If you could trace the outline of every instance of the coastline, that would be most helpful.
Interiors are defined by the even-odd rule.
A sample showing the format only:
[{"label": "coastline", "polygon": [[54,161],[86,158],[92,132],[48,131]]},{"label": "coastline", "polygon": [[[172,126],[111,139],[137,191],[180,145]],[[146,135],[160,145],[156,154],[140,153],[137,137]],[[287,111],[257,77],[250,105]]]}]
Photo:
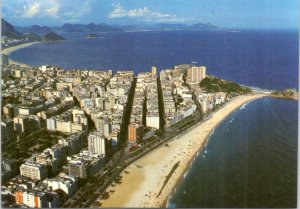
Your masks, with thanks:
[{"label": "coastline", "polygon": [[[243,105],[249,103],[249,102],[269,95],[261,93],[239,96],[228,102],[225,106],[213,113],[212,117],[204,122],[197,124],[186,132],[168,142],[168,146],[162,146],[154,150],[127,167],[122,173],[122,183],[114,186],[110,185],[106,191],[114,190],[106,200],[98,200],[102,203],[102,207],[165,207],[169,197],[174,191],[176,187],[183,179],[186,173],[190,168],[195,158],[203,149],[206,145],[210,136],[213,132],[214,128],[218,126],[228,115]],[[156,197],[164,183],[166,177],[174,165],[180,159],[180,164],[167,183],[159,197]],[[125,170],[130,173],[125,174]]]},{"label": "coastline", "polygon": [[34,44],[38,43],[40,42],[29,42],[31,43],[26,43],[14,46],[9,47],[1,50],[1,54],[3,54],[7,55],[9,60],[9,64],[13,64],[22,66],[23,67],[29,67],[29,65],[22,63],[16,61],[11,59],[9,56],[11,53],[17,50],[30,46]]}]

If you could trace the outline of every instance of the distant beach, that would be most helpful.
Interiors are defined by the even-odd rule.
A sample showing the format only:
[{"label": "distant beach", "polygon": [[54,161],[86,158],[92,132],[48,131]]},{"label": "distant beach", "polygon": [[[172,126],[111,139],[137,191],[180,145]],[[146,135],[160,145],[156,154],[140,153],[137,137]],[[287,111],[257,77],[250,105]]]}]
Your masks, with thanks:
[{"label": "distant beach", "polygon": [[[239,96],[228,102],[225,106],[213,113],[211,118],[204,122],[196,125],[185,133],[184,133],[168,143],[168,146],[161,146],[135,162],[126,168],[122,173],[122,183],[111,186],[106,191],[114,190],[114,191],[107,200],[98,200],[102,203],[102,207],[166,207],[167,199],[176,185],[184,176],[186,170],[190,168],[192,162],[195,157],[206,145],[210,135],[216,126],[232,112],[243,105],[253,100],[267,96],[266,94],[256,93],[257,94]],[[163,189],[161,194],[157,197],[164,183],[166,178],[174,166],[180,160],[179,166],[176,169]]]},{"label": "distant beach", "polygon": [[[1,50],[1,54],[4,54],[9,56],[11,53],[17,50],[30,46],[34,44],[38,43],[40,42],[33,42],[29,43],[26,43],[14,46],[9,47]],[[10,58],[9,59],[9,64],[14,64],[26,67],[30,66],[29,65],[21,63],[15,61]]]}]

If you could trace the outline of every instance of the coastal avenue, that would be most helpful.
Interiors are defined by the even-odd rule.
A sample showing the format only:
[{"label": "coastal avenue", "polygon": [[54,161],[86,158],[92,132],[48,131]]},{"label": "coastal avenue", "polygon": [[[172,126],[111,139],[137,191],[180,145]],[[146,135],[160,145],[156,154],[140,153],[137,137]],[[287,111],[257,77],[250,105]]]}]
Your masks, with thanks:
[{"label": "coastal avenue", "polygon": [[[174,127],[167,129],[165,133],[165,137],[159,138],[152,143],[147,144],[138,150],[133,153],[128,153],[124,152],[124,147],[119,157],[112,167],[111,172],[99,177],[100,181],[104,178],[109,174],[111,175],[102,186],[98,188],[92,197],[84,203],[83,207],[90,207],[96,200],[107,188],[115,179],[118,176],[130,165],[131,165],[136,161],[142,157],[146,155],[157,148],[161,147],[163,145],[167,143],[165,142],[171,141],[180,137],[181,137],[200,125],[200,124],[204,123],[210,119],[214,113],[220,109],[216,109],[203,117],[199,116],[202,114],[198,114],[188,118],[180,124],[178,124]],[[233,98],[230,102],[234,101],[238,98]],[[265,92],[263,93],[267,94],[270,92]],[[221,108],[225,105],[223,105],[219,108]],[[76,205],[73,206],[76,207]],[[126,171],[125,174],[126,176]],[[94,187],[89,187],[92,188]]]},{"label": "coastal avenue", "polygon": [[[110,198],[101,201],[103,207],[165,207],[165,204],[168,197],[176,183],[183,175],[192,160],[195,156],[206,144],[210,133],[221,121],[237,108],[250,101],[267,96],[267,94],[256,94],[244,95],[233,99],[222,107],[210,114],[203,120],[197,122],[176,135],[168,142],[168,146],[162,146],[148,153],[147,156],[137,159],[136,163],[132,163],[126,168],[127,174],[123,171],[123,183],[114,187],[109,187],[108,190],[114,188],[115,192],[110,195]],[[177,161],[180,160],[180,164],[172,176],[159,197],[157,195],[163,184],[165,179],[165,177]],[[126,188],[130,187],[132,178],[131,175],[136,177],[136,183],[140,185],[136,189],[132,188],[130,195]],[[165,155],[167,151],[169,155]]]},{"label": "coastal avenue", "polygon": [[[153,141],[146,144],[137,150],[131,153],[125,151],[126,146],[124,146],[114,155],[119,157],[114,157],[108,164],[111,164],[109,171],[105,172],[100,172],[101,174],[97,176],[94,184],[87,184],[77,191],[77,193],[69,200],[64,204],[70,207],[89,207],[98,199],[100,195],[104,193],[108,186],[112,184],[115,180],[122,172],[126,167],[147,154],[153,150],[161,146],[167,142],[174,139],[178,136],[184,134],[201,121],[203,122],[207,120],[211,117],[211,114],[203,118],[199,116],[202,114],[196,114],[192,116],[174,127],[170,128],[165,131],[165,136],[157,138]],[[90,198],[82,204],[82,200],[85,194],[78,195],[84,190],[89,191],[93,191],[93,195],[89,195]]]},{"label": "coastal avenue", "polygon": [[[80,188],[74,196],[63,205],[68,205],[68,207],[93,207],[93,205],[99,207],[99,204],[95,205],[95,201],[98,202],[97,199],[105,194],[109,194],[106,189],[114,183],[118,179],[122,178],[121,174],[128,166],[133,164],[137,160],[146,155],[152,151],[160,147],[168,142],[183,136],[188,133],[193,129],[212,118],[212,115],[217,111],[222,109],[227,103],[220,106],[212,112],[206,113],[203,118],[201,111],[187,118],[183,121],[177,124],[172,127],[165,129],[164,137],[158,137],[154,140],[144,145],[131,153],[125,151],[126,146],[125,145],[117,152],[113,158],[108,164],[110,165],[108,170],[106,172],[100,171],[98,176],[96,176],[93,184],[89,183]],[[265,96],[270,95],[271,92],[266,90],[257,90],[252,89],[255,94],[259,95],[263,94]],[[234,98],[229,101],[229,103],[233,102],[239,98]],[[87,200],[83,201],[84,197],[89,197]],[[89,192],[88,191],[93,191],[93,193],[86,194]],[[82,191],[86,191],[87,192],[82,193]]]}]

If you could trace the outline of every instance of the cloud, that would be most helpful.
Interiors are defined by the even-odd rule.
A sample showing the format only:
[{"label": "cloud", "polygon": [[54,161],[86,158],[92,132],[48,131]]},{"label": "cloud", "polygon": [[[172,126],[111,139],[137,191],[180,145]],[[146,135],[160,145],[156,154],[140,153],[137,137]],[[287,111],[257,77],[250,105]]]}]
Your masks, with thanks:
[{"label": "cloud", "polygon": [[109,14],[108,18],[121,18],[125,17],[132,18],[142,18],[146,21],[161,22],[183,22],[191,20],[194,20],[191,18],[180,18],[175,15],[161,13],[150,10],[148,7],[140,8],[136,9],[126,10],[122,7],[120,3],[116,3],[118,4],[113,4],[114,8],[114,10]]},{"label": "cloud", "polygon": [[38,1],[27,0],[22,2],[23,6],[23,10],[21,14],[21,17],[26,18],[48,17],[53,18],[58,18],[59,16],[60,3],[58,0]]},{"label": "cloud", "polygon": [[24,5],[24,12],[22,16],[23,17],[27,18],[31,18],[33,17],[41,11],[41,4],[37,2],[35,2],[30,6]]},{"label": "cloud", "polygon": [[118,18],[123,17],[127,15],[127,13],[120,4],[121,3],[116,3],[118,4],[113,4],[114,8],[114,9],[109,16],[109,18]]},{"label": "cloud", "polygon": [[55,8],[54,6],[53,8],[49,8],[45,10],[46,14],[50,16],[55,18],[59,18],[58,12],[58,8],[57,7]]},{"label": "cloud", "polygon": [[3,4],[6,18],[7,17],[18,19],[21,17],[28,20],[37,18],[42,19],[56,19],[60,18],[61,20],[66,21],[77,19],[79,19],[83,16],[89,13],[91,9],[91,5],[92,0],[22,0],[14,1],[10,0],[6,0],[5,4]]}]

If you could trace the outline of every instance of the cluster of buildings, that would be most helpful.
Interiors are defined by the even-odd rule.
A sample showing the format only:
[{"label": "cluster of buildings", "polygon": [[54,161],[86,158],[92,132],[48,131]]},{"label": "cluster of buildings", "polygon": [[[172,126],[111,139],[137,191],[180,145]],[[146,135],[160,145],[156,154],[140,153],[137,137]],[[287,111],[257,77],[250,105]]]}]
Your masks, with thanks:
[{"label": "cluster of buildings", "polygon": [[1,47],[2,49],[8,47],[18,45],[29,42],[28,38],[22,39],[8,38],[10,37],[5,36],[1,36]]},{"label": "cluster of buildings", "polygon": [[72,94],[63,88],[59,90],[54,87],[58,79],[56,76],[63,70],[56,68],[50,68],[46,71],[38,68],[21,67],[17,65],[2,65],[2,78],[1,82],[2,92],[2,112],[1,129],[3,132],[3,140],[7,140],[16,135],[22,136],[30,134],[42,128],[46,128],[47,126],[46,120],[52,116],[55,116],[73,107],[74,102]]},{"label": "cluster of buildings", "polygon": [[[24,139],[23,137],[42,129],[61,134],[54,145],[45,149],[23,162],[19,162],[15,159],[2,158],[2,181],[7,182],[2,188],[2,193],[14,196],[16,204],[22,207],[58,207],[68,198],[74,194],[79,186],[78,179],[86,179],[97,173],[104,165],[115,147],[119,144],[121,128],[124,120],[123,115],[127,107],[129,94],[135,78],[133,71],[117,71],[114,75],[111,71],[98,71],[78,70],[66,71],[60,68],[48,66],[34,67],[22,67],[15,65],[2,65],[2,77],[1,81],[2,91],[2,99],[1,138],[5,142]],[[205,112],[224,102],[224,95],[203,92],[199,84],[206,76],[206,67],[180,65],[170,69],[162,70],[160,74],[162,97],[166,123],[165,127],[170,127],[195,113],[197,107],[195,102],[199,102]],[[158,87],[156,67],[152,67],[151,72],[142,72],[138,74],[137,79],[128,129],[128,147],[134,147],[138,144],[154,136],[161,126],[160,115],[161,115],[158,97]]]},{"label": "cluster of buildings", "polygon": [[[58,143],[40,153],[35,156],[35,161],[28,160],[19,167],[20,173],[17,177],[13,178],[6,183],[6,187],[2,186],[2,190],[14,196],[15,196],[16,204],[26,207],[59,207],[66,199],[74,194],[78,188],[78,179],[85,179],[91,177],[102,168],[105,162],[106,158],[107,139],[97,132],[93,132],[87,136],[88,140],[88,148],[84,147],[84,132],[76,132],[78,133],[69,136],[69,137],[60,139]],[[25,178],[26,183],[23,182]]]},{"label": "cluster of buildings", "polygon": [[[80,70],[66,71],[62,69],[49,66],[42,66],[38,68],[22,67],[15,65],[3,65],[1,83],[3,100],[1,126],[2,139],[7,142],[15,140],[22,140],[23,137],[45,128],[48,132],[63,133],[54,145],[34,155],[20,165],[13,159],[2,159],[2,178],[6,183],[2,188],[2,193],[14,196],[16,204],[22,207],[59,207],[66,199],[74,194],[78,188],[78,179],[85,179],[91,177],[102,168],[106,161],[107,155],[112,151],[112,147],[118,144],[120,131],[123,120],[123,113],[126,106],[130,89],[135,75],[132,71],[118,71],[113,76],[112,71],[88,71]],[[89,132],[93,127],[95,131]]]},{"label": "cluster of buildings", "polygon": [[202,108],[202,112],[205,113],[210,110],[214,108],[217,105],[219,105],[225,102],[226,95],[224,92],[216,93],[208,93],[204,91],[201,89],[199,84],[206,76],[206,67],[204,66],[195,67],[197,66],[192,66],[187,69],[187,74],[186,81],[190,88],[190,91],[194,94],[196,98],[194,98],[198,101]]},{"label": "cluster of buildings", "polygon": [[128,100],[128,95],[133,81],[134,75],[133,71],[117,71],[113,76],[111,71],[106,72],[94,71],[90,71],[87,78],[82,82],[80,84],[73,87],[73,94],[77,101],[79,102],[81,109],[85,111],[91,118],[95,126],[96,130],[102,134],[110,143],[113,146],[117,146],[119,139],[119,135],[121,127],[123,120],[123,113],[126,107]]},{"label": "cluster of buildings", "polygon": [[95,131],[88,135],[88,149],[82,147],[82,135],[77,133],[77,137],[73,137],[74,135],[66,139],[61,139],[58,144],[46,149],[41,153],[37,154],[34,161],[27,161],[20,166],[20,175],[12,179],[6,183],[7,187],[2,187],[2,190],[15,196],[16,204],[26,207],[59,207],[61,203],[74,194],[78,188],[78,179],[85,179],[90,177],[97,173],[102,168],[105,163],[106,157],[107,140],[103,135],[96,131]]},{"label": "cluster of buildings", "polygon": [[175,66],[174,69],[168,69],[160,71],[160,77],[162,89],[164,108],[165,118],[166,122],[165,127],[169,127],[175,124],[192,115],[196,110],[196,105],[192,97],[192,94],[189,89],[186,85],[184,79],[185,71],[186,69],[179,66]]},{"label": "cluster of buildings", "polygon": [[129,145],[134,145],[152,137],[154,135],[155,131],[159,129],[160,123],[159,111],[158,102],[158,91],[157,84],[156,67],[152,66],[151,72],[142,72],[138,74],[136,86],[134,96],[131,115],[130,118],[130,123],[128,127],[128,139]]},{"label": "cluster of buildings", "polygon": [[160,71],[160,77],[163,95],[165,117],[166,121],[166,127],[169,127],[179,122],[195,113],[197,107],[196,102],[199,102],[204,113],[213,108],[217,105],[223,103],[225,99],[225,93],[208,93],[202,90],[199,84],[206,76],[206,66],[201,66],[180,65],[173,68]]}]

